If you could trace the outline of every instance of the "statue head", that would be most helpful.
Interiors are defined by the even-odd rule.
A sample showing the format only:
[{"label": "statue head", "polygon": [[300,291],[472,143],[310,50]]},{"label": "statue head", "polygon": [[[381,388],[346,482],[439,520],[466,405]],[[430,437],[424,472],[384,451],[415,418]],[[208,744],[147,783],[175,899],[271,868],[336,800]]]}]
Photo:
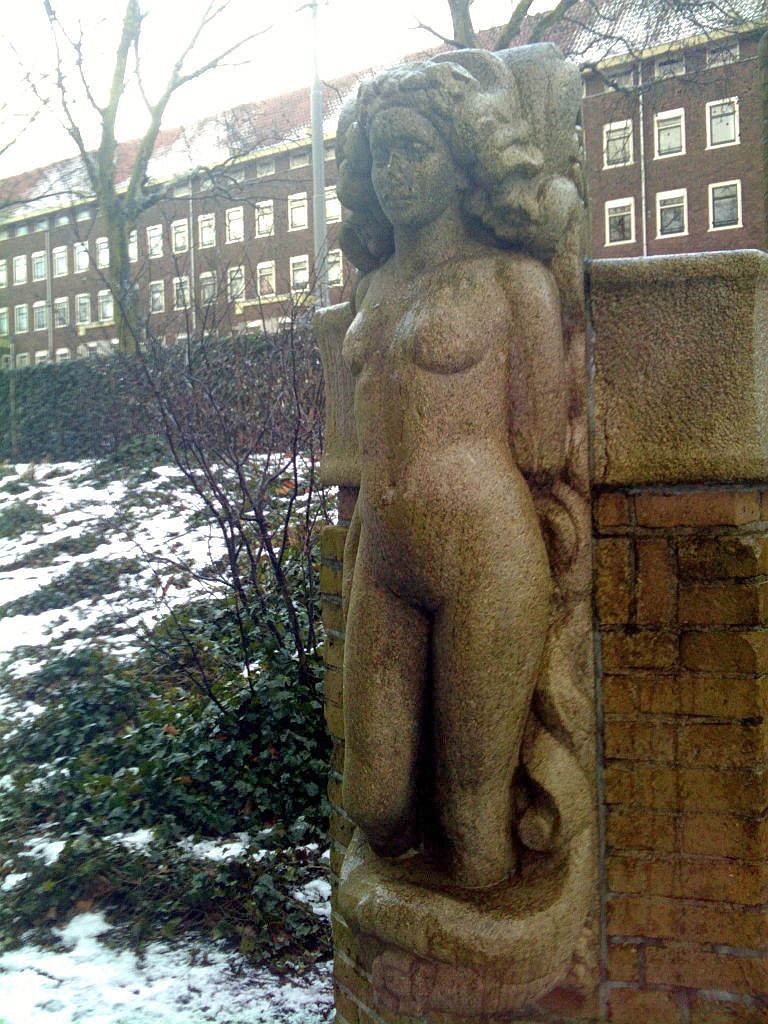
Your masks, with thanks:
[{"label": "statue head", "polygon": [[502,248],[523,250],[550,261],[582,211],[583,197],[581,169],[580,74],[551,44],[539,44],[496,53],[479,50],[454,51],[429,60],[393,68],[360,85],[357,98],[342,110],[337,136],[340,200],[353,214],[343,225],[338,239],[348,258],[365,273],[384,262],[395,248],[391,221],[397,217],[390,203],[388,217],[375,187],[376,170],[371,147],[383,125],[414,124],[427,145],[430,130],[449,154],[456,172],[449,185],[459,190],[467,230]]}]

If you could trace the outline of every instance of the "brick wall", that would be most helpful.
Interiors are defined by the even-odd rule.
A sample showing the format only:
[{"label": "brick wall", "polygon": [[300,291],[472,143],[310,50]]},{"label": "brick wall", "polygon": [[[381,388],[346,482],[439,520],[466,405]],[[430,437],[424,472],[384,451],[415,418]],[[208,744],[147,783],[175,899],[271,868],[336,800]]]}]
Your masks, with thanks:
[{"label": "brick wall", "polygon": [[604,715],[606,842],[606,1019],[621,1024],[754,1024],[768,1019],[768,819],[768,724],[768,492],[757,489],[711,488],[665,493],[654,491],[605,491],[596,498],[596,612],[602,651],[602,700]]},{"label": "brick wall", "polygon": [[[602,658],[601,701],[603,718],[605,843],[602,850],[605,939],[601,965],[601,1004],[561,988],[522,1019],[559,1024],[569,1021],[610,1021],[616,1024],[763,1024],[768,1012],[768,490],[723,487],[679,490],[604,490],[595,496],[595,612]],[[341,489],[341,525],[324,531],[321,584],[327,632],[326,717],[335,742],[331,784],[331,870],[337,874],[354,827],[339,804],[343,761],[341,580],[344,538],[356,491]],[[366,957],[340,917],[334,912],[336,1024],[422,1024],[373,1010]]]}]

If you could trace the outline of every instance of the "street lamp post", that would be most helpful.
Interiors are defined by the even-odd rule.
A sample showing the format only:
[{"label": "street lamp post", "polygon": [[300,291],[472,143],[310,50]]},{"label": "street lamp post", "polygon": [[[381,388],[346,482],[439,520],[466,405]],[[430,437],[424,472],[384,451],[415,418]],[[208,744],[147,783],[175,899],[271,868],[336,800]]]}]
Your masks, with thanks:
[{"label": "street lamp post", "polygon": [[311,93],[311,129],[312,151],[313,203],[314,274],[316,302],[319,307],[326,307],[329,303],[327,260],[327,241],[325,195],[325,148],[323,126],[323,95],[319,72],[319,33],[318,0],[312,0],[311,4],[313,20],[313,56],[314,72]]}]

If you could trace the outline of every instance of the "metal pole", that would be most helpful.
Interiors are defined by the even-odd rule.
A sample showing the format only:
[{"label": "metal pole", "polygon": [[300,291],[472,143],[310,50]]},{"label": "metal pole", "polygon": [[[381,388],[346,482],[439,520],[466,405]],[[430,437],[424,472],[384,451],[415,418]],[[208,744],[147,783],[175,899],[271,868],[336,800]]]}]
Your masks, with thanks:
[{"label": "metal pole", "polygon": [[9,384],[9,421],[10,433],[11,461],[15,464],[18,459],[18,436],[16,390],[16,354],[15,337],[11,334],[10,341],[10,361]]},{"label": "metal pole", "polygon": [[763,244],[768,248],[768,32],[764,32],[760,39],[758,48],[760,84],[762,99],[762,131],[761,135],[762,143],[763,192],[763,207],[764,229]]},{"label": "metal pole", "polygon": [[327,240],[325,198],[325,149],[323,127],[323,98],[319,70],[318,0],[312,0],[313,32],[313,53],[314,73],[311,91],[311,128],[312,150],[314,266],[316,300],[319,307],[326,307],[329,303],[327,260]]}]

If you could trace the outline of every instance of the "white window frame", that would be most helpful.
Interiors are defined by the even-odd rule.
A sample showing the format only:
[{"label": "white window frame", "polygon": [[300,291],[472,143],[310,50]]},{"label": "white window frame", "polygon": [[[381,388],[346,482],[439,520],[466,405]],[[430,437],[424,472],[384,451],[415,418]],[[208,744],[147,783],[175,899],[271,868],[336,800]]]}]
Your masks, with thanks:
[{"label": "white window frame", "polygon": [[30,363],[30,358],[28,352],[16,353],[16,368],[28,367]]},{"label": "white window frame", "polygon": [[97,292],[97,314],[99,323],[110,323],[114,322],[114,302],[111,289],[102,289]]},{"label": "white window frame", "polygon": [[256,179],[274,175],[276,171],[275,159],[273,155],[272,157],[263,157],[256,160],[255,165],[255,175]]},{"label": "white window frame", "polygon": [[42,365],[46,364],[49,360],[49,354],[47,349],[41,349],[35,351],[34,356],[34,365]]},{"label": "white window frame", "polygon": [[104,269],[109,267],[110,263],[109,239],[106,236],[96,237],[95,243],[96,257],[96,265],[98,269]]},{"label": "white window frame", "polygon": [[146,226],[146,234],[148,257],[152,259],[162,258],[164,249],[163,240],[163,231],[162,224],[154,224]]},{"label": "white window frame", "polygon": [[[260,298],[267,298],[276,296],[276,265],[274,260],[270,260],[257,263],[256,270],[257,293]],[[271,281],[271,289],[265,290],[262,286],[263,280],[266,278]]]},{"label": "white window frame", "polygon": [[90,293],[79,293],[75,295],[75,322],[76,326],[83,325],[91,324],[91,298]]},{"label": "white window frame", "polygon": [[198,214],[198,246],[200,249],[207,248],[213,248],[216,244],[216,217],[215,213]]},{"label": "white window frame", "polygon": [[268,237],[274,235],[274,201],[271,199],[256,202],[254,207],[255,229],[255,237]]},{"label": "white window frame", "polygon": [[172,285],[173,289],[173,296],[174,310],[179,311],[183,311],[189,309],[191,302],[191,297],[189,277],[186,274],[181,276],[174,277]]},{"label": "white window frame", "polygon": [[[685,108],[676,108],[657,112],[654,116],[654,159],[668,159],[686,154]],[[670,122],[679,121],[681,148],[672,152],[660,152],[660,132],[663,122]]]},{"label": "white window frame", "polygon": [[[707,102],[705,106],[706,134],[706,149],[719,149],[740,144],[740,131],[739,100],[738,95],[734,97],[728,97]],[[733,140],[722,142],[712,142],[712,112],[715,107],[732,102],[733,106],[734,136]]]},{"label": "white window frame", "polygon": [[9,336],[9,312],[7,307],[2,307],[0,310],[0,336],[5,337]]},{"label": "white window frame", "polygon": [[73,268],[75,273],[86,273],[90,268],[90,259],[89,244],[87,240],[83,242],[77,242],[73,243]]},{"label": "white window frame", "polygon": [[45,300],[39,300],[32,303],[32,321],[33,331],[43,331],[47,330],[48,326],[47,305]]},{"label": "white window frame", "polygon": [[71,357],[71,350],[67,347],[60,347],[55,350],[55,360],[57,363],[70,361]]},{"label": "white window frame", "polygon": [[[732,179],[708,184],[708,211],[709,231],[719,231],[739,229],[743,227],[743,213],[741,179]],[[737,218],[737,222],[729,224],[714,226],[714,190],[718,188],[723,188],[729,186],[736,186]]]},{"label": "white window frame", "polygon": [[23,254],[13,257],[13,281],[14,285],[22,285],[28,283],[28,273],[27,256]]},{"label": "white window frame", "polygon": [[[165,283],[164,279],[150,281],[148,293],[150,314],[161,313],[165,313]],[[156,303],[153,301],[159,296],[160,301]]]},{"label": "white window frame", "polygon": [[230,302],[242,303],[245,299],[245,267],[241,265],[228,268],[227,273],[227,297]]},{"label": "white window frame", "polygon": [[6,258],[2,258],[0,261],[0,287],[4,288],[8,286],[8,264]]},{"label": "white window frame", "polygon": [[342,217],[342,209],[335,185],[331,185],[325,187],[325,214],[327,223],[337,223],[341,221]]},{"label": "white window frame", "polygon": [[[289,274],[290,288],[292,293],[306,293],[309,289],[309,255],[296,255],[289,258]],[[297,286],[295,279],[300,268],[302,274],[306,273],[306,282]]]},{"label": "white window frame", "polygon": [[173,221],[170,228],[171,238],[171,248],[173,253],[177,254],[187,252],[189,248],[189,220],[186,218]]},{"label": "white window frame", "polygon": [[658,80],[681,76],[686,74],[686,61],[684,52],[677,51],[673,53],[668,53],[656,59],[654,63],[654,78]]},{"label": "white window frame", "polygon": [[132,229],[129,231],[127,245],[129,262],[138,262],[138,229]]},{"label": "white window frame", "polygon": [[52,250],[52,274],[54,278],[68,276],[68,245],[55,246]]},{"label": "white window frame", "polygon": [[226,244],[237,243],[242,243],[244,240],[244,217],[243,206],[225,209],[225,238]]},{"label": "white window frame", "polygon": [[199,300],[201,305],[208,305],[214,303],[216,299],[216,276],[214,272],[210,271],[205,271],[200,273],[199,278]]},{"label": "white window frame", "polygon": [[327,271],[328,285],[331,287],[339,287],[343,286],[343,261],[342,252],[340,249],[328,250],[327,259]]},{"label": "white window frame", "polygon": [[[288,230],[293,231],[306,230],[308,227],[308,201],[306,192],[289,195],[287,198],[288,210]],[[304,222],[294,223],[294,219],[296,214]]]},{"label": "white window frame", "polygon": [[[603,169],[608,170],[633,164],[634,151],[633,138],[634,132],[632,118],[603,124]],[[626,144],[626,159],[614,161],[609,161],[609,143],[611,139],[611,135],[620,133]]]},{"label": "white window frame", "polygon": [[[656,238],[659,239],[676,238],[688,235],[689,231],[688,217],[687,188],[681,188],[677,189],[661,191],[656,193],[656,225],[657,229]],[[662,232],[662,219],[661,214],[662,206],[662,202],[674,199],[679,199],[683,201],[679,204],[674,205],[682,205],[684,226],[683,230],[672,232]]]},{"label": "white window frame", "polygon": [[31,254],[31,261],[32,281],[42,281],[47,279],[47,262],[45,250],[36,251]]},{"label": "white window frame", "polygon": [[29,311],[28,304],[22,303],[14,306],[14,330],[16,334],[28,333],[29,328]]},{"label": "white window frame", "polygon": [[712,67],[722,66],[737,62],[740,58],[740,49],[739,40],[737,39],[718,44],[714,44],[708,47],[706,51],[706,67]]},{"label": "white window frame", "polygon": [[289,152],[289,169],[296,169],[308,167],[310,163],[310,153],[309,149],[301,149],[301,150]]},{"label": "white window frame", "polygon": [[[612,246],[632,244],[636,241],[635,202],[634,197],[624,197],[606,201],[604,205],[604,216],[605,246]],[[624,207],[629,207],[630,225],[631,230],[629,238],[610,241],[610,220],[612,212]]]},{"label": "white window frame", "polygon": [[[65,328],[69,326],[69,297],[62,297],[54,298],[53,303],[53,323],[54,329],[61,328]],[[61,315],[63,310],[63,316]]]}]

